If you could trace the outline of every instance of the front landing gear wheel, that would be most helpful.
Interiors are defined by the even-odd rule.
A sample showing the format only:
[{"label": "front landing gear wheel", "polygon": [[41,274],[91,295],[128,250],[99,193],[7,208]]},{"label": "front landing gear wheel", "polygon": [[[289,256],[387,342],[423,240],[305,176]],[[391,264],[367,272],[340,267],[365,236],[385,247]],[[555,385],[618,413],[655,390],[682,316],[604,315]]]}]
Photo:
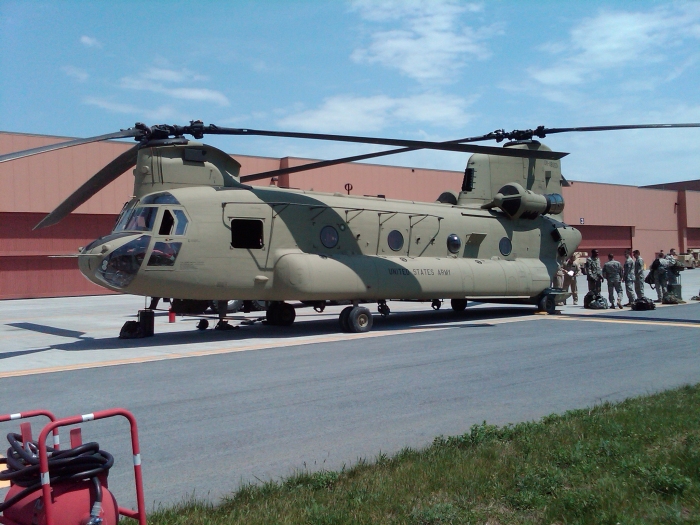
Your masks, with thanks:
[{"label": "front landing gear wheel", "polygon": [[434,299],[436,300],[433,300],[431,305],[432,309],[436,310],[436,311],[440,309],[442,305],[442,301],[438,299]]},{"label": "front landing gear wheel", "polygon": [[290,326],[294,323],[296,316],[296,311],[292,305],[285,303],[272,303],[267,310],[267,320],[269,324],[276,326]]},{"label": "front landing gear wheel", "polygon": [[454,312],[462,312],[466,309],[467,305],[467,300],[465,299],[452,299],[451,302],[451,308],[452,308]]},{"label": "front landing gear wheel", "polygon": [[347,317],[347,321],[349,332],[356,333],[361,333],[370,331],[373,324],[373,318],[370,310],[365,307],[358,306],[353,308],[352,308]]},{"label": "front landing gear wheel", "polygon": [[549,314],[554,314],[556,311],[556,305],[554,296],[550,295],[544,295],[540,300],[538,304],[538,310],[543,311]]},{"label": "front landing gear wheel", "polygon": [[196,328],[201,331],[205,330],[209,327],[209,323],[208,320],[204,319],[202,319],[197,323]]}]

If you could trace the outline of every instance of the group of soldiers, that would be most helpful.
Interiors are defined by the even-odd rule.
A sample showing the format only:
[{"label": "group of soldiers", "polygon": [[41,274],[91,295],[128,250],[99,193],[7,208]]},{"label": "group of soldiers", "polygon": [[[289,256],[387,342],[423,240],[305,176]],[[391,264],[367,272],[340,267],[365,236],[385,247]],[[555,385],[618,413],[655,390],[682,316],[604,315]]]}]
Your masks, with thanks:
[{"label": "group of soldiers", "polygon": [[[570,291],[573,297],[573,304],[578,305],[578,296],[577,277],[582,271],[587,277],[588,291],[600,296],[603,280],[607,281],[609,301],[612,308],[632,305],[636,299],[644,297],[645,276],[644,272],[645,266],[639,250],[626,250],[624,265],[614,259],[614,254],[608,254],[608,260],[605,264],[601,264],[598,251],[594,248],[581,269],[577,263],[574,255],[570,256],[564,264],[560,266],[555,276],[555,287]],[[661,303],[668,290],[668,285],[677,283],[677,274],[671,270],[676,265],[676,251],[672,248],[667,256],[661,249],[650,268],[658,297],[657,303]],[[622,285],[624,281],[627,298],[627,304],[622,304],[623,296]]]}]

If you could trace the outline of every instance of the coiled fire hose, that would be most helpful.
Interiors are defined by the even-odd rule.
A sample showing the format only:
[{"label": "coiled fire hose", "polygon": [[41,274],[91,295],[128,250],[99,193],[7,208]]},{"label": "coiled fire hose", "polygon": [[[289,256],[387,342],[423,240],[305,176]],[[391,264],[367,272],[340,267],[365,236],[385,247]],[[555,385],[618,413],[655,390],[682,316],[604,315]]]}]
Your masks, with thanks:
[{"label": "coiled fire hose", "polygon": [[[77,481],[90,479],[94,486],[95,503],[91,511],[91,516],[95,517],[99,515],[102,499],[102,489],[98,476],[104,472],[105,476],[114,463],[113,455],[99,449],[99,444],[95,442],[83,444],[77,447],[61,451],[47,446],[50,483],[54,485],[71,481]],[[0,464],[7,463],[7,469],[0,472],[0,481],[10,481],[25,489],[0,504],[0,513],[25,497],[41,488],[39,456],[38,451],[39,444],[35,441],[22,443],[20,434],[9,433],[7,437],[10,447],[7,452],[7,458],[0,458]]]}]

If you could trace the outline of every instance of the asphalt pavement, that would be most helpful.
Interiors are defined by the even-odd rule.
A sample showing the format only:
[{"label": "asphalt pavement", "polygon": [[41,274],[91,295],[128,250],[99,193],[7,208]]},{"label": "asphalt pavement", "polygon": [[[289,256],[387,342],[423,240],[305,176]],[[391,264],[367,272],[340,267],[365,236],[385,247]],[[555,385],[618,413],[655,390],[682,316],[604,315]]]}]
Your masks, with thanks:
[{"label": "asphalt pavement", "polygon": [[[697,342],[700,325],[700,303],[663,307],[649,313],[625,310],[593,311],[566,305],[558,316],[536,315],[531,308],[473,304],[460,316],[445,308],[432,312],[429,303],[391,303],[393,313],[386,320],[376,316],[374,330],[368,334],[340,334],[336,318],[341,307],[330,307],[322,314],[300,309],[298,322],[290,328],[269,327],[257,322],[229,332],[196,331],[194,318],[168,323],[166,311],[156,319],[156,337],[139,340],[118,340],[119,327],[143,305],[143,299],[124,296],[0,301],[0,415],[45,407],[61,417],[121,406],[133,411],[139,423],[147,506],[177,502],[192,495],[217,500],[245,482],[278,479],[301,469],[336,469],[376,455],[429,444],[436,435],[460,434],[481,421],[497,424],[513,423],[700,381],[700,355]],[[95,440],[118,459],[109,481],[121,505],[134,506],[128,426],[122,419],[83,423],[84,440]],[[684,298],[695,295],[700,283],[700,269],[683,274]],[[17,430],[17,422],[0,424],[0,434]],[[36,436],[42,424],[37,420],[33,428]]]}]

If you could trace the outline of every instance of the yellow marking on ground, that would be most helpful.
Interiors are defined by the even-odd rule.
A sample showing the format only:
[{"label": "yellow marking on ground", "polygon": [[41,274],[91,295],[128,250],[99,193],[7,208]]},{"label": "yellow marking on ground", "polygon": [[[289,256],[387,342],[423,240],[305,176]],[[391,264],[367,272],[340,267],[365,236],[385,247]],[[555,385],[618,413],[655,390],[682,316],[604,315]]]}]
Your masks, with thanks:
[{"label": "yellow marking on ground", "polygon": [[[9,487],[10,486],[10,482],[8,481],[1,481],[0,479],[0,489]],[[4,456],[0,454],[0,458],[4,458]]]},{"label": "yellow marking on ground", "polygon": [[666,326],[692,328],[700,328],[700,323],[665,321],[650,319],[641,319],[637,320],[623,319],[608,319],[572,316],[564,316],[557,316],[555,319],[562,320],[567,320],[591,322],[606,323],[631,324],[638,324],[654,326]]}]

